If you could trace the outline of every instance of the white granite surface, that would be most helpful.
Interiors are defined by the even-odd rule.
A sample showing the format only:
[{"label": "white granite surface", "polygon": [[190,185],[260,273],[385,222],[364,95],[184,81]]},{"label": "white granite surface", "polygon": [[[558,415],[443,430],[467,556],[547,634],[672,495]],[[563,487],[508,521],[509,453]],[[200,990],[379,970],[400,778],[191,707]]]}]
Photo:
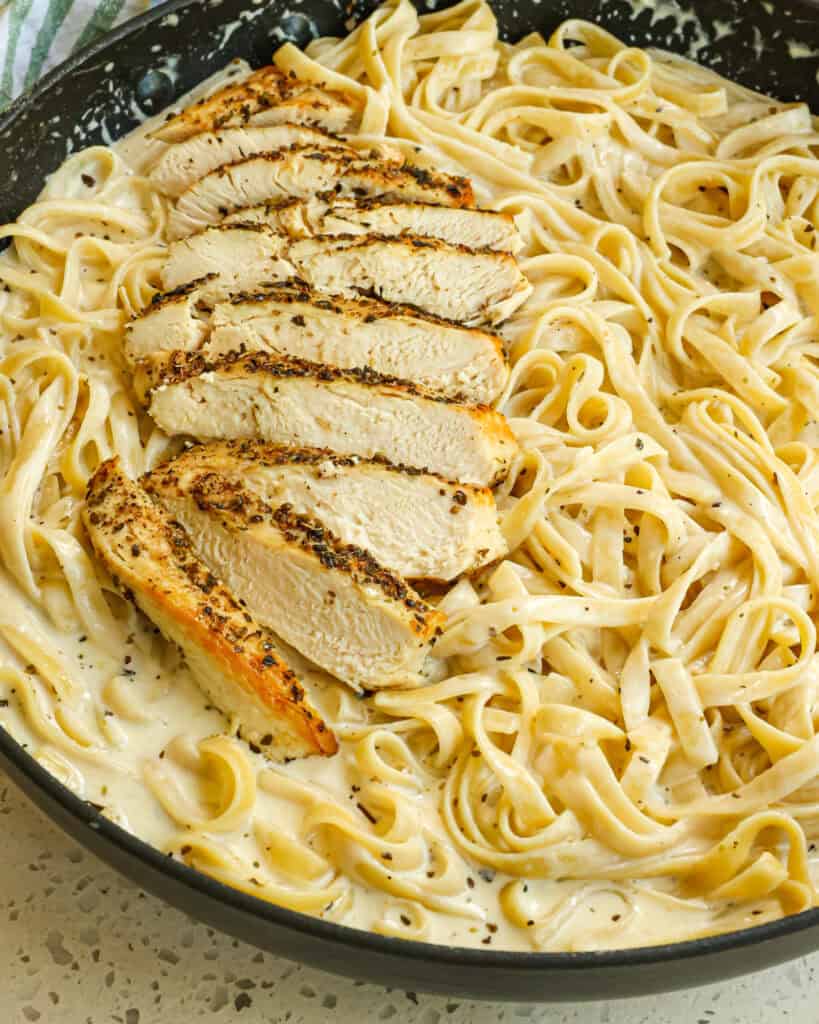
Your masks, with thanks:
[{"label": "white granite surface", "polygon": [[193,1024],[199,1020],[212,1024],[323,1024],[328,1021],[364,1023],[392,1021],[396,1024],[751,1024],[817,1024],[819,1020],[819,954],[739,981],[665,996],[594,1004],[550,1006],[499,1006],[402,993],[354,983],[279,960],[197,924],[124,881],[53,827],[0,775],[0,1024]]}]

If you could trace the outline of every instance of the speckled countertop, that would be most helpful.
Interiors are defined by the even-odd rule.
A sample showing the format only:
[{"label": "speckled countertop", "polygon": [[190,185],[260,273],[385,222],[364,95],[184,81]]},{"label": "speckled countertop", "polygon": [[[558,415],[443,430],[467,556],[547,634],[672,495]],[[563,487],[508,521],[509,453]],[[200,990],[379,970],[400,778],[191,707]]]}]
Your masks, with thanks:
[{"label": "speckled countertop", "polygon": [[786,1020],[791,1024],[816,1024],[819,1019],[819,954],[724,986],[713,986],[671,995],[603,1004],[565,1005],[552,1007],[479,1004],[407,994],[358,984],[278,960],[196,923],[135,888],[82,850],[35,811],[0,773],[0,961],[4,965],[0,987],[0,1024],[190,1024],[201,1019],[212,1024],[323,1024],[328,1021],[365,1023],[395,1020],[395,1024],[527,1024],[770,1024]]}]

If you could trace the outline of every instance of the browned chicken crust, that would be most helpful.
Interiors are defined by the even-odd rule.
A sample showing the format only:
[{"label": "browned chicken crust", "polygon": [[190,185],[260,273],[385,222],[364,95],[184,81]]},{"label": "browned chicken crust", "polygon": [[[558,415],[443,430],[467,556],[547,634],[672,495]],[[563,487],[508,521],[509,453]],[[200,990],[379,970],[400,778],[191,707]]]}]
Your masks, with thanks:
[{"label": "browned chicken crust", "polygon": [[241,208],[228,215],[226,223],[266,223],[295,237],[311,237],[325,235],[376,233],[392,236],[409,235],[439,239],[449,243],[516,253],[524,244],[516,226],[514,217],[509,213],[465,206],[448,206],[415,200],[403,200],[394,195],[354,196],[326,200],[302,199],[272,200],[256,206]]},{"label": "browned chicken crust", "polygon": [[[379,387],[445,404],[461,404],[458,399],[441,395],[402,379],[380,374],[368,367],[341,368],[268,352],[256,352],[240,356],[230,355],[213,361],[200,352],[158,352],[139,363],[134,378],[134,389],[142,402],[147,402],[155,388],[178,384],[206,373],[220,372],[228,378],[261,374],[279,378],[312,378],[323,383],[342,382]],[[475,412],[500,416],[489,405],[472,406]]]},{"label": "browned chicken crust", "polygon": [[349,126],[360,114],[362,103],[353,95],[333,90],[322,85],[304,81],[271,65],[259,69],[242,81],[229,83],[211,95],[200,100],[169,119],[151,134],[165,142],[180,142],[196,134],[229,126],[246,124],[259,114],[280,107],[288,107],[289,120],[300,123],[316,124],[339,130]]},{"label": "browned chicken crust", "polygon": [[[490,337],[499,356],[504,357],[504,349],[501,337],[487,328],[470,328],[457,321],[428,312],[412,304],[387,302],[374,296],[361,295],[354,297],[319,292],[300,280],[293,280],[274,284],[260,291],[233,294],[228,301],[232,304],[247,303],[257,303],[261,305],[271,300],[282,303],[293,304],[308,303],[317,308],[338,314],[361,319],[368,322],[401,318],[413,318],[431,325],[454,328]],[[165,297],[195,286],[197,281],[173,291],[155,296],[152,302],[161,302]]]},{"label": "browned chicken crust", "polygon": [[425,469],[391,462],[383,456],[364,457],[343,455],[325,448],[301,447],[277,444],[255,438],[249,439],[214,441],[204,444],[193,444],[183,452],[157,467],[154,474],[172,465],[178,470],[201,465],[205,468],[209,461],[233,460],[237,465],[243,463],[254,464],[263,467],[272,467],[296,464],[315,466],[328,463],[340,468],[369,463],[393,473],[412,476],[433,476],[440,480],[442,485],[458,487],[471,496],[487,501],[493,500],[489,489],[444,478]]},{"label": "browned chicken crust", "polygon": [[[471,180],[463,176],[434,172],[410,163],[404,163],[399,166],[388,164],[383,161],[368,161],[361,153],[351,153],[333,146],[313,147],[296,144],[286,149],[258,154],[220,166],[210,174],[215,178],[230,177],[232,169],[251,164],[260,165],[286,163],[292,154],[320,164],[330,164],[340,177],[346,174],[356,177],[358,188],[351,188],[351,193],[361,198],[382,196],[398,201],[405,199],[426,200],[448,206],[472,208],[475,202]],[[339,189],[328,189],[328,200],[338,194]]]},{"label": "browned chicken crust", "polygon": [[[309,701],[294,672],[276,655],[274,635],[261,626],[193,552],[191,541],[181,526],[155,505],[142,488],[126,476],[117,457],[102,463],[89,482],[83,519],[94,549],[122,593],[136,604],[172,640],[188,652],[194,647],[221,681],[220,691],[233,693],[236,702],[213,701],[224,713],[246,718],[245,709],[252,706],[254,726],[241,728],[246,738],[275,760],[314,754],[330,755],[337,751],[337,740]],[[216,697],[211,681],[197,676],[212,700]],[[266,728],[258,728],[259,718],[266,719]]]}]

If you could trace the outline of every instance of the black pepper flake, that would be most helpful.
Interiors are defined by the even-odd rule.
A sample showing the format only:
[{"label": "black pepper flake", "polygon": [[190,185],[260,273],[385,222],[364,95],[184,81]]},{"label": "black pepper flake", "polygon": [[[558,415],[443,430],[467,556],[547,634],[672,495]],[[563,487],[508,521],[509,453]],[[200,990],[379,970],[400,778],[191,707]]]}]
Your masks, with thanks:
[{"label": "black pepper flake", "polygon": [[364,805],[357,801],[356,806],[365,817],[373,824],[377,823],[377,820],[374,816]]},{"label": "black pepper flake", "polygon": [[86,173],[81,173],[81,180],[86,187],[91,188],[96,185],[96,180],[90,175]]}]

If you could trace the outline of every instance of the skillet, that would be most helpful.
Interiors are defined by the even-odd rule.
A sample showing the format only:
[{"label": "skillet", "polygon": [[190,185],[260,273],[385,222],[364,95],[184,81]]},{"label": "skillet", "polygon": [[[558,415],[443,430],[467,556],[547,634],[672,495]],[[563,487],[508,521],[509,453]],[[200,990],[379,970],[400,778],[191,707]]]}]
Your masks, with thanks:
[{"label": "skillet", "polygon": [[[682,943],[621,951],[582,953],[525,953],[440,946],[371,934],[280,908],[227,887],[167,857],[100,815],[94,806],[73,795],[0,728],[0,766],[56,824],[135,883],[207,924],[276,954],[354,978],[415,991],[437,992],[465,998],[524,1001],[565,1001],[643,995],[717,981],[773,965],[819,948],[819,908],[750,929]],[[115,140],[236,56],[260,66],[285,39],[302,46],[318,34],[345,35],[347,18],[365,16],[375,4],[367,0],[344,4],[330,0],[239,0],[170,0],[68,59],[0,115],[0,224],[13,220],[39,194],[47,177],[76,149]],[[784,6],[772,0],[494,0],[503,36],[513,40],[534,29],[547,33],[566,16],[597,21],[629,43],[661,47],[694,57],[730,78],[786,101],[804,100],[819,111],[819,9],[806,0]]]}]

